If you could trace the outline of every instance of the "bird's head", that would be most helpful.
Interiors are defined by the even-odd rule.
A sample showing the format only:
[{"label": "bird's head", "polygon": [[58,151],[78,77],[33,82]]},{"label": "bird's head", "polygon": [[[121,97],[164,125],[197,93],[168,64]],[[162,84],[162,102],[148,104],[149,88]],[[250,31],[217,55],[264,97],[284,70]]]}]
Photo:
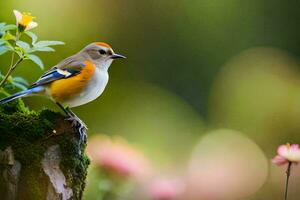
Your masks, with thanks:
[{"label": "bird's head", "polygon": [[96,64],[96,66],[107,70],[111,64],[113,60],[120,58],[126,58],[125,56],[118,54],[114,53],[114,52],[111,46],[106,43],[102,42],[96,42],[88,45],[79,53],[81,53],[86,57],[94,63]]}]

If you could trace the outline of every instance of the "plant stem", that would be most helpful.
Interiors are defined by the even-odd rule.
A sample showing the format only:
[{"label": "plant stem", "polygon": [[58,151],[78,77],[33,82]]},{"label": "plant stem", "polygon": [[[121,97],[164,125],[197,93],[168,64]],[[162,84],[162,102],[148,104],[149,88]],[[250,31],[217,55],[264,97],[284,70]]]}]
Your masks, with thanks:
[{"label": "plant stem", "polygon": [[288,196],[288,189],[289,181],[291,170],[291,168],[292,162],[289,162],[288,165],[286,172],[286,179],[285,192],[285,196],[284,200],[287,200]]},{"label": "plant stem", "polygon": [[[3,86],[9,77],[16,67],[23,59],[24,58],[21,58],[14,64],[13,65],[15,56],[15,52],[14,50],[11,57],[11,61],[10,65],[9,70],[2,81],[0,83],[0,87],[4,87]],[[20,34],[18,30],[17,29],[16,36],[16,37],[13,48],[17,47],[16,46],[16,44],[19,39],[21,34]]]},{"label": "plant stem", "polygon": [[0,84],[0,87],[2,87],[7,80],[11,74],[15,69],[19,63],[23,61],[23,58],[19,58],[16,63],[12,65],[7,73],[3,79]]}]

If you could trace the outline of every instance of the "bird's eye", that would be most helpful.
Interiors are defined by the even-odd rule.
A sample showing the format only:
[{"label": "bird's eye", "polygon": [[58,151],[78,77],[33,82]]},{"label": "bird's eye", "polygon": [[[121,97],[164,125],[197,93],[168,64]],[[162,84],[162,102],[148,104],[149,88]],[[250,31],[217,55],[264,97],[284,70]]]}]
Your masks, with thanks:
[{"label": "bird's eye", "polygon": [[102,55],[106,54],[106,51],[102,49],[101,50],[100,48],[99,53]]}]

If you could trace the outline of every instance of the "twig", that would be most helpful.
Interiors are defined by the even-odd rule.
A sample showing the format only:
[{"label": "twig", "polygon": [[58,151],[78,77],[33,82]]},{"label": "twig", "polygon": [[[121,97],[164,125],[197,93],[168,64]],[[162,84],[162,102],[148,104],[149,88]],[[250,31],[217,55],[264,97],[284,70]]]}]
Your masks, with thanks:
[{"label": "twig", "polygon": [[285,196],[284,200],[287,200],[288,196],[288,189],[289,181],[291,170],[291,168],[292,162],[289,162],[288,165],[286,172],[286,179],[285,192]]},{"label": "twig", "polygon": [[14,71],[18,64],[24,60],[23,58],[19,58],[17,62],[13,65],[12,65],[7,73],[3,79],[0,84],[0,87],[2,87],[9,77],[13,71]]},{"label": "twig", "polygon": [[[13,65],[15,56],[15,52],[14,50],[11,57],[11,61],[10,65],[9,70],[3,79],[0,84],[0,87],[4,87],[3,86],[9,77],[16,67],[23,59],[24,58],[21,58],[14,64]],[[18,30],[17,29],[16,36],[16,37],[13,47],[15,49],[17,41],[19,40],[20,36],[20,34]]]}]

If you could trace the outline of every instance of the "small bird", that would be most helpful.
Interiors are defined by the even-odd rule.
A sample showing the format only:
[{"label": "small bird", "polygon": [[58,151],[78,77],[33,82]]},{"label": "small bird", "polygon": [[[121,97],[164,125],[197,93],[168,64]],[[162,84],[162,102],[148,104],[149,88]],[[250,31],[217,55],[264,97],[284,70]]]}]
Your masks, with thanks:
[{"label": "small bird", "polygon": [[126,57],[115,53],[114,52],[110,45],[103,42],[94,42],[83,48],[80,52],[65,59],[45,72],[30,88],[0,100],[0,104],[6,103],[18,98],[38,94],[46,96],[57,104],[68,116],[68,120],[72,122],[72,126],[78,130],[81,140],[85,135],[85,131],[87,127],[70,109],[70,108],[79,106],[85,104],[94,100],[102,94],[108,82],[109,77],[108,70],[113,60],[120,58],[124,58]]}]

